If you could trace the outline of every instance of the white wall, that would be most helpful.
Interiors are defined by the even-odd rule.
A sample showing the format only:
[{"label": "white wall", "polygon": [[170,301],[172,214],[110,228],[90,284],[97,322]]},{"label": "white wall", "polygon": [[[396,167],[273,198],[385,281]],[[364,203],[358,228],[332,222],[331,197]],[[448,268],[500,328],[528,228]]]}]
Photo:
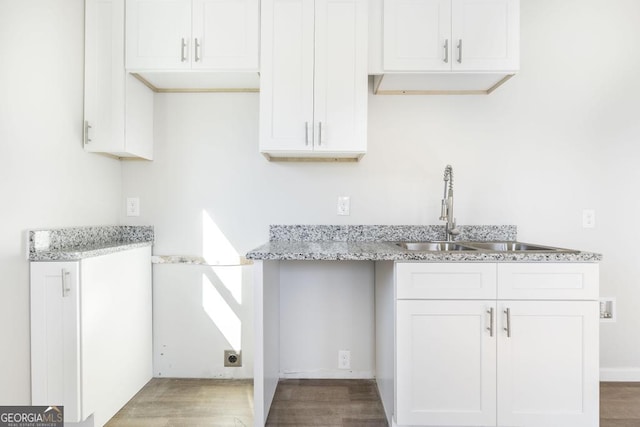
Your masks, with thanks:
[{"label": "white wall", "polygon": [[111,224],[117,223],[121,206],[121,164],[116,160],[86,153],[82,150],[83,66],[83,0],[2,0],[0,4],[0,157],[0,194],[2,201],[0,220],[0,365],[0,405],[30,405],[30,353],[28,264],[26,260],[25,230],[35,228]]},{"label": "white wall", "polygon": [[[369,96],[369,152],[359,164],[269,163],[257,153],[258,96],[254,94],[173,94],[156,96],[156,160],[152,163],[124,163],[124,195],[141,196],[142,216],[133,222],[155,224],[157,235],[156,253],[200,254],[202,250],[202,211],[206,211],[240,255],[267,240],[268,224],[308,223],[363,224],[438,224],[443,167],[451,162],[455,173],[457,218],[460,224],[518,224],[520,240],[601,252],[606,256],[601,267],[602,295],[618,297],[618,322],[602,326],[602,365],[607,368],[640,368],[640,348],[632,338],[640,328],[640,315],[636,305],[640,298],[640,270],[635,243],[640,236],[633,223],[640,204],[636,183],[640,181],[640,169],[634,164],[640,155],[640,80],[636,78],[640,70],[640,2],[633,0],[522,0],[522,72],[490,96]],[[171,276],[155,268],[156,288],[175,281],[193,287],[188,274]],[[350,217],[336,217],[336,198],[340,195],[351,195],[352,213]],[[318,309],[330,312],[334,306],[322,283],[314,283],[313,294],[327,294],[318,301]],[[581,229],[581,215],[584,208],[596,209],[596,229]],[[193,372],[216,371],[215,375],[235,375],[216,370],[215,362],[193,362]],[[197,299],[173,305],[174,314],[200,307]],[[205,347],[216,357],[227,343],[215,337]],[[294,315],[295,302],[283,307],[284,317]],[[171,339],[170,331],[158,332],[165,339]],[[197,326],[193,336],[200,342]],[[300,338],[309,332],[299,329]]]}]

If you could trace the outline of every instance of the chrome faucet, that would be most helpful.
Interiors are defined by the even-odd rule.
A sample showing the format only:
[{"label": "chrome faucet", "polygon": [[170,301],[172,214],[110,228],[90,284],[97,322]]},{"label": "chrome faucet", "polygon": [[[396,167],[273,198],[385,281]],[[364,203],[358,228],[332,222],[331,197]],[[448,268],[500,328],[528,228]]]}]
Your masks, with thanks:
[{"label": "chrome faucet", "polygon": [[440,220],[446,221],[445,232],[447,242],[448,241],[452,241],[454,236],[460,234],[460,230],[456,228],[456,222],[453,213],[453,173],[451,165],[447,165],[444,172],[444,194],[442,202]]}]

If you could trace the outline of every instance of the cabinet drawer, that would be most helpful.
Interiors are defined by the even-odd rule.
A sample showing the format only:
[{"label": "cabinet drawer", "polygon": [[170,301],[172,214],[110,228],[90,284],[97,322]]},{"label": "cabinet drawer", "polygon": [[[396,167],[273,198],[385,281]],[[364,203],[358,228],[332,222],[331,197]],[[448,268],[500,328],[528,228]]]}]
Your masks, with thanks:
[{"label": "cabinet drawer", "polygon": [[497,294],[496,287],[496,264],[490,263],[396,263],[396,299],[495,299]]},{"label": "cabinet drawer", "polygon": [[564,263],[560,264],[540,263],[518,263],[514,264],[498,264],[498,299],[519,299],[526,300],[531,299],[576,300],[597,300],[599,295],[598,283],[599,277],[599,265],[594,263]]}]

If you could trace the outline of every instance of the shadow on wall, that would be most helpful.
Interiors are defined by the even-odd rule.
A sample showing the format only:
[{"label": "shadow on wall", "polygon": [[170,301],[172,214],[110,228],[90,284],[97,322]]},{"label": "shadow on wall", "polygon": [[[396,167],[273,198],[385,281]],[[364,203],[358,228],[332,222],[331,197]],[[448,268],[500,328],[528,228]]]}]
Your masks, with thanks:
[{"label": "shadow on wall", "polygon": [[224,336],[231,348],[237,351],[241,351],[242,323],[240,316],[242,301],[242,268],[239,263],[240,256],[206,210],[202,211],[202,227],[203,257],[210,266],[208,270],[202,274],[202,306],[209,317]]}]

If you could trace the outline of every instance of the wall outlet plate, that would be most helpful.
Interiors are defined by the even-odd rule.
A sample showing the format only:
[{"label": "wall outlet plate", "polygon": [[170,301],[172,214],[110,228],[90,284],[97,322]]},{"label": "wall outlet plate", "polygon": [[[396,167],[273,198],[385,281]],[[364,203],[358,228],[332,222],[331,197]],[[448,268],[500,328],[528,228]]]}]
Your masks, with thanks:
[{"label": "wall outlet plate", "polygon": [[599,300],[600,322],[616,322],[617,309],[616,308],[616,298],[612,297],[601,297]]},{"label": "wall outlet plate", "polygon": [[349,350],[340,350],[338,353],[338,368],[341,369],[351,369],[351,354]]},{"label": "wall outlet plate", "polygon": [[591,209],[584,209],[582,215],[582,222],[583,228],[595,228],[595,210]]},{"label": "wall outlet plate", "polygon": [[224,353],[224,366],[227,367],[241,367],[242,365],[241,351],[229,350],[225,350]]},{"label": "wall outlet plate", "polygon": [[128,197],[126,200],[126,215],[129,216],[140,216],[140,199],[137,197]]},{"label": "wall outlet plate", "polygon": [[340,215],[345,216],[349,216],[350,214],[350,196],[339,196],[338,198],[337,209],[337,214]]}]

